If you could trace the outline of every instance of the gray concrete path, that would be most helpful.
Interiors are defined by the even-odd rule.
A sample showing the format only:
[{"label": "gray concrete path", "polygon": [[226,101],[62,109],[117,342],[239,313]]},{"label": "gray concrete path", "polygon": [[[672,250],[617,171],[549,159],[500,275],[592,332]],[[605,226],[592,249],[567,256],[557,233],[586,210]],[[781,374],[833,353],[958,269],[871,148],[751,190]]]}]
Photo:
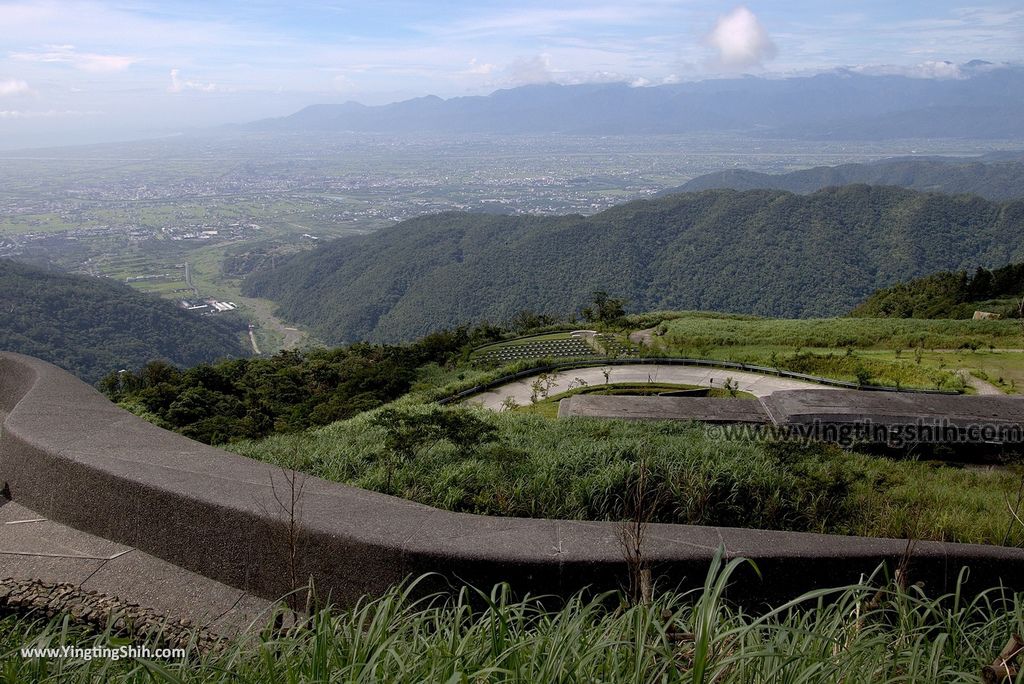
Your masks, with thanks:
[{"label": "gray concrete path", "polygon": [[[734,380],[740,390],[762,398],[778,390],[799,389],[834,389],[829,387],[810,382],[755,373],[722,369],[692,366],[664,365],[622,365],[620,366],[592,367],[566,370],[551,374],[554,383],[549,392],[551,396],[567,391],[571,382],[578,378],[583,380],[589,385],[603,385],[606,381],[602,370],[610,370],[609,383],[641,383],[648,382],[690,385],[723,388],[728,377]],[[493,410],[500,410],[509,397],[521,406],[531,404],[532,384],[538,376],[531,376],[468,398],[465,403],[477,404]]]},{"label": "gray concrete path", "polygon": [[978,395],[989,396],[1003,396],[1007,394],[994,385],[973,375],[968,370],[964,369],[960,371],[964,374],[966,382]]},{"label": "gray concrete path", "polygon": [[216,633],[230,635],[245,629],[255,620],[261,626],[268,619],[272,603],[166,562],[130,547],[82,532],[52,521],[14,502],[0,499],[0,578],[35,579],[47,583],[69,583],[86,590],[108,595],[155,610],[175,619],[185,618]]}]

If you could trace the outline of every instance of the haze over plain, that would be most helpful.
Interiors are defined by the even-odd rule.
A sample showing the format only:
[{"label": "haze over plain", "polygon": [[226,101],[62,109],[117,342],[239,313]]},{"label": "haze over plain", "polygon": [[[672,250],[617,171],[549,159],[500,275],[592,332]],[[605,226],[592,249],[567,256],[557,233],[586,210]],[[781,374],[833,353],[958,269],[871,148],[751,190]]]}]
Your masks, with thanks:
[{"label": "haze over plain", "polygon": [[979,59],[995,64],[1020,63],[1024,46],[1024,10],[1007,3],[914,2],[886,3],[791,1],[742,5],[725,2],[540,3],[297,2],[134,2],[25,0],[0,3],[4,39],[0,51],[0,148],[66,144],[174,133],[196,128],[287,115],[308,104],[354,101],[373,106],[428,95],[448,98],[534,84],[624,83],[637,88],[745,75],[773,78],[846,70],[860,74],[900,74],[919,79],[957,80],[965,77],[963,65]]}]

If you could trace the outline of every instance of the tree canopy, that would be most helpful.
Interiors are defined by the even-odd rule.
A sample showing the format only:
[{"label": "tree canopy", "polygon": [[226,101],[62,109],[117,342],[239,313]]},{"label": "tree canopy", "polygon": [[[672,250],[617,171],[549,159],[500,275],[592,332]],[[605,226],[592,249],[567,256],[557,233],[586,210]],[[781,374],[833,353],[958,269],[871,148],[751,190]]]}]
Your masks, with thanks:
[{"label": "tree canopy", "polygon": [[926,318],[970,318],[976,310],[983,310],[1009,317],[1019,316],[1020,299],[1024,294],[1024,264],[1013,264],[995,269],[977,268],[972,274],[967,271],[941,272],[878,290],[851,311],[851,315],[859,317]]},{"label": "tree canopy", "polygon": [[172,302],[138,292],[125,285],[105,279],[67,274],[0,259],[0,350],[20,352],[52,362],[90,382],[97,382],[105,373],[122,369],[136,369],[157,358],[183,367],[248,354],[241,341],[247,323],[236,315],[202,316],[178,308]]},{"label": "tree canopy", "polygon": [[281,316],[308,326],[327,342],[411,340],[438,329],[487,320],[503,324],[524,309],[540,315],[564,315],[582,310],[600,290],[627,301],[629,310],[716,310],[785,317],[842,316],[876,289],[941,270],[999,266],[1024,259],[1024,200],[1001,204],[970,195],[949,196],[888,187],[852,185],[802,195],[770,190],[711,190],[627,203],[589,217],[495,216],[465,213],[446,213],[416,218],[366,236],[342,238],[251,275],[244,284],[247,294],[277,300]]}]

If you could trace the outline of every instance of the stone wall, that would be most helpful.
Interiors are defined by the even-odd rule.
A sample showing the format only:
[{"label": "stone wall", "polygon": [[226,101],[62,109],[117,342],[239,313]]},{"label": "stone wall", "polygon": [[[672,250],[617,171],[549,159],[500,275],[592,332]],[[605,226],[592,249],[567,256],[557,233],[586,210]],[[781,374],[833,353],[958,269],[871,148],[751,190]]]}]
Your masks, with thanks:
[{"label": "stone wall", "polygon": [[0,579],[0,615],[13,614],[29,618],[50,619],[60,615],[68,615],[72,623],[101,633],[109,629],[112,635],[138,639],[140,644],[155,641],[168,648],[192,648],[201,652],[216,648],[220,641],[217,636],[206,630],[193,625],[187,620],[170,618],[150,609],[93,591],[85,591],[72,584],[62,583],[52,584],[34,580],[7,579]]}]

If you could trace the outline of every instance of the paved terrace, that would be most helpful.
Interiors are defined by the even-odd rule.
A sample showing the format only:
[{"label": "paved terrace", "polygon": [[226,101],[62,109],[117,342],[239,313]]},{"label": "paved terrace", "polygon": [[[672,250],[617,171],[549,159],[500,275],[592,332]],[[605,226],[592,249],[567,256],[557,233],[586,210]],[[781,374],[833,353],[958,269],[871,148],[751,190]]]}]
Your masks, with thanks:
[{"label": "paved terrace", "polygon": [[767,424],[771,422],[761,403],[757,401],[723,398],[643,396],[610,396],[581,394],[562,399],[559,403],[558,417],[594,417],[630,420],[677,420],[732,424]]},{"label": "paved terrace", "polygon": [[[411,575],[438,573],[420,585],[422,590],[448,590],[464,581],[483,588],[507,580],[517,592],[566,595],[585,587],[601,590],[620,588],[628,575],[620,544],[621,525],[613,523],[491,517],[454,513],[310,477],[304,479],[297,537],[288,537],[287,513],[276,506],[286,482],[282,470],[169,433],[113,405],[97,391],[50,364],[21,355],[0,352],[0,489],[10,502],[3,506],[7,554],[0,555],[0,574],[51,572],[50,580],[103,583],[117,594],[155,594],[155,572],[181,570],[199,577],[193,585],[215,587],[197,597],[174,581],[159,585],[170,605],[209,600],[223,586],[232,590],[225,602],[249,596],[274,600],[289,591],[288,557],[294,548],[299,561],[298,577],[313,577],[319,590],[341,606],[351,606],[364,594],[378,594]],[[737,577],[732,597],[746,602],[787,599],[810,589],[854,582],[884,563],[893,568],[907,549],[907,541],[725,528],[659,524],[649,526],[645,552],[661,588],[700,586],[716,549],[755,560],[763,577],[746,570]],[[968,592],[1001,584],[1024,591],[1024,549],[921,541],[914,547],[909,576],[937,594],[952,589],[962,566],[971,567]],[[72,557],[64,566],[46,559],[55,549]],[[130,572],[130,560],[159,570]]]},{"label": "paved terrace", "polygon": [[627,396],[577,395],[560,400],[558,417],[591,417],[642,420],[678,420],[714,423],[732,423],[769,424],[783,428],[811,426],[825,434],[852,436],[851,430],[867,436],[872,429],[879,430],[878,438],[898,431],[904,437],[933,442],[952,440],[975,442],[1024,442],[1024,396],[979,396],[868,392],[827,389],[778,390],[757,400]]},{"label": "paved terrace", "polygon": [[176,620],[184,618],[215,633],[230,634],[243,630],[253,623],[262,626],[268,618],[273,607],[272,602],[184,569],[129,546],[77,530],[45,518],[38,513],[12,501],[0,499],[0,579],[37,580],[50,584],[67,583],[76,585],[85,591],[117,596],[123,600],[156,610]]},{"label": "paved terrace", "polygon": [[[781,390],[814,388],[832,390],[812,382],[757,373],[726,369],[679,365],[651,365],[632,364],[589,367],[566,370],[548,374],[553,381],[549,397],[569,390],[569,384],[577,379],[583,379],[589,385],[601,385],[606,383],[603,371],[611,369],[607,383],[639,383],[651,382],[723,388],[728,377],[736,383],[738,390],[762,397]],[[500,386],[472,397],[466,402],[478,404],[493,410],[500,410],[505,402],[510,398],[520,405],[529,405],[533,391],[531,385],[536,379],[535,375]]]}]

